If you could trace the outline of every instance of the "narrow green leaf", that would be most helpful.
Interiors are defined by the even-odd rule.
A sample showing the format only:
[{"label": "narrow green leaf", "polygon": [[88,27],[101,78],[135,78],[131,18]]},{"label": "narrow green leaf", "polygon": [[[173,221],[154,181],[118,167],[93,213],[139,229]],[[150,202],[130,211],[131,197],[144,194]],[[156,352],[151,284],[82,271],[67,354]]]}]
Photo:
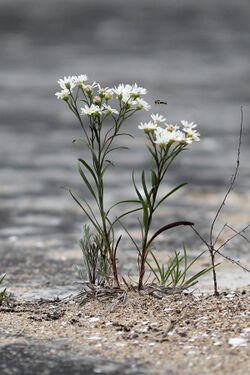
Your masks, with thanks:
[{"label": "narrow green leaf", "polygon": [[127,203],[140,203],[138,204],[142,203],[138,200],[122,200],[124,201],[120,201],[113,205],[108,209],[107,214],[108,215],[111,210],[116,206],[120,204]]},{"label": "narrow green leaf", "polygon": [[143,169],[141,177],[142,185],[146,199],[148,207],[151,207],[151,203],[149,194],[146,183],[145,175],[145,171]]},{"label": "narrow green leaf", "polygon": [[101,169],[97,158],[94,151],[91,149],[92,156],[93,162],[93,164],[97,173],[97,175],[100,175],[101,173]]},{"label": "narrow green leaf", "polygon": [[85,166],[85,167],[91,174],[97,186],[97,184],[98,184],[96,175],[95,174],[93,170],[89,164],[84,160],[81,158],[79,158],[78,161]]},{"label": "narrow green leaf", "polygon": [[80,166],[79,164],[78,169],[78,170],[82,178],[85,183],[85,184],[97,202],[97,198],[95,193],[90,183],[89,182],[87,177]]},{"label": "narrow green leaf", "polygon": [[141,255],[141,251],[133,238],[130,233],[125,226],[120,220],[118,220],[120,224],[125,231],[128,235],[132,242],[136,248],[139,254]]},{"label": "narrow green leaf", "polygon": [[151,179],[152,189],[156,187],[155,186],[157,185],[157,176],[154,170],[151,170]]},{"label": "narrow green leaf", "polygon": [[143,209],[143,222],[145,230],[149,229],[148,228],[149,220],[149,216],[147,203],[143,201],[142,203]]},{"label": "narrow green leaf", "polygon": [[142,209],[140,206],[139,208],[130,210],[117,217],[116,218],[112,224],[113,225],[122,218],[130,214],[131,213],[137,212],[138,211]]},{"label": "narrow green leaf", "polygon": [[187,185],[187,183],[183,183],[179,185],[166,194],[157,204],[155,208],[155,210],[159,207],[162,202],[164,201],[175,192],[181,188],[182,187],[186,185]]},{"label": "narrow green leaf", "polygon": [[118,149],[123,150],[128,150],[129,148],[130,147],[122,146],[119,146],[115,147],[111,149],[108,150],[105,155],[106,155],[116,150],[120,150]]},{"label": "narrow green leaf", "polygon": [[159,284],[161,284],[161,278],[158,274],[157,272],[158,270],[159,269],[155,270],[150,263],[146,260],[146,263],[149,267],[153,273]]},{"label": "narrow green leaf", "polygon": [[186,270],[187,272],[189,268],[190,269],[193,264],[208,250],[206,250],[201,253],[195,258],[194,258],[186,268]]},{"label": "narrow green leaf", "polygon": [[[191,283],[199,278],[208,272],[212,269],[213,269],[213,266],[206,268],[197,273],[188,279],[183,285],[187,285],[191,284]],[[221,264],[219,263],[214,266],[216,267]]]},{"label": "narrow green leaf", "polygon": [[87,206],[91,213],[91,216],[89,213],[86,209],[76,197],[72,192],[70,189],[69,192],[70,194],[74,200],[79,206],[81,208],[88,218],[92,223],[99,233],[102,229],[98,223],[93,212],[93,211],[88,203],[83,199],[84,202]]},{"label": "narrow green leaf", "polygon": [[132,174],[132,179],[135,190],[138,197],[142,204],[143,201],[144,202],[143,198],[138,189],[135,182],[134,175],[134,170]]}]

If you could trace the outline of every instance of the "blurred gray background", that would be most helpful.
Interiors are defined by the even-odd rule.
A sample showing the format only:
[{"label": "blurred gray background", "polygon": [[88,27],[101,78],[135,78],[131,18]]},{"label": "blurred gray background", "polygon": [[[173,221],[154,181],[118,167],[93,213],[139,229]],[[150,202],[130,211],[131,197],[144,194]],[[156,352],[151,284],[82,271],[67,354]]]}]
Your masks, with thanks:
[{"label": "blurred gray background", "polygon": [[[157,217],[155,225],[182,218],[196,221],[206,230],[207,222],[211,219],[231,175],[235,164],[240,115],[240,106],[244,105],[244,136],[242,149],[240,173],[230,215],[237,212],[234,224],[249,222],[249,185],[250,181],[249,164],[250,116],[249,112],[250,90],[250,2],[246,0],[83,0],[60,1],[56,0],[33,1],[29,0],[0,0],[0,163],[0,214],[1,258],[0,271],[6,271],[10,267],[15,270],[16,284],[25,278],[21,270],[22,266],[30,267],[30,280],[34,283],[34,273],[53,283],[53,273],[60,268],[62,273],[60,284],[64,283],[66,270],[70,274],[74,256],[80,256],[77,241],[85,218],[61,186],[70,186],[78,190],[82,189],[76,166],[77,157],[86,157],[86,151],[70,142],[80,134],[79,127],[66,105],[55,98],[54,92],[58,91],[57,80],[64,75],[87,74],[91,81],[95,80],[107,87],[121,82],[137,83],[148,89],[147,101],[152,105],[152,111],[164,114],[171,123],[184,119],[198,123],[202,140],[178,160],[168,179],[170,185],[186,181],[190,186]],[[126,198],[132,193],[130,181],[131,168],[142,168],[148,165],[143,135],[137,128],[140,121],[147,120],[149,115],[145,112],[133,118],[127,125],[137,139],[128,142],[132,152],[115,157],[120,168],[113,170],[109,177],[108,203],[115,199]],[[154,107],[154,97],[168,101],[168,106]],[[131,225],[137,221],[131,218]],[[9,278],[14,278],[12,271]]]}]

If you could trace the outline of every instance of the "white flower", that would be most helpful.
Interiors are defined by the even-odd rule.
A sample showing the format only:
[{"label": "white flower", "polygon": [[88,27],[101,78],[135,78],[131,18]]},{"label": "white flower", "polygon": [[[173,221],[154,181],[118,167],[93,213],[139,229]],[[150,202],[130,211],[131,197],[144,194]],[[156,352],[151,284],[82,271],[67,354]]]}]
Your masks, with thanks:
[{"label": "white flower", "polygon": [[166,129],[166,130],[170,132],[176,131],[180,128],[178,127],[180,126],[176,125],[165,123]]},{"label": "white flower", "polygon": [[64,89],[72,90],[76,85],[76,83],[75,82],[77,77],[75,76],[70,76],[66,77],[66,75],[63,79],[59,79],[58,82],[61,88]]},{"label": "white flower", "polygon": [[183,126],[183,130],[188,129],[193,129],[198,125],[193,123],[193,122],[188,123],[190,122],[183,120],[182,119],[181,123]]},{"label": "white flower", "polygon": [[132,85],[128,84],[124,85],[125,84],[119,84],[116,88],[116,85],[113,89],[114,94],[116,94],[118,99],[124,101],[122,102],[127,102],[131,99],[132,101],[139,98],[142,95],[146,94],[147,90],[145,88],[139,87],[136,83]]},{"label": "white flower", "polygon": [[116,86],[112,89],[114,93],[117,97],[118,99],[124,101],[122,102],[127,102],[130,98],[130,94],[132,86],[127,84],[128,85],[120,84],[116,87]]},{"label": "white flower", "polygon": [[165,129],[159,128],[158,127],[155,131],[155,141],[154,141],[157,145],[158,143],[160,147],[164,147],[175,142],[182,142],[185,138],[184,134],[180,131],[179,130],[173,131],[170,132]]},{"label": "white flower", "polygon": [[160,127],[157,127],[155,131],[156,132],[154,133],[159,135],[165,131],[166,130]]},{"label": "white flower", "polygon": [[200,135],[195,128],[196,128],[197,124],[196,124],[192,122],[188,123],[190,122],[183,120],[181,122],[183,126],[183,132],[185,133],[186,141],[187,144],[191,144],[194,141],[199,141],[200,139]]},{"label": "white flower", "polygon": [[145,88],[139,87],[136,83],[131,86],[129,84],[130,88],[130,97],[134,99],[135,99],[141,96],[141,95],[145,95],[147,92],[147,90]]},{"label": "white flower", "polygon": [[[190,142],[187,142],[187,139],[185,133],[181,131],[177,130],[178,134],[177,136],[177,140],[180,144],[184,145]],[[176,134],[176,131],[175,132]]]},{"label": "white flower", "polygon": [[87,75],[83,74],[84,75],[79,75],[76,77],[75,78],[75,82],[76,86],[79,86],[77,87],[82,88],[84,85],[84,81],[85,83],[88,79]]},{"label": "white flower", "polygon": [[112,106],[104,104],[102,108],[102,112],[103,111],[109,114],[119,114],[119,112],[115,109],[110,107]]},{"label": "white flower", "polygon": [[186,139],[186,143],[190,144],[194,141],[198,142],[199,140],[200,142],[200,133],[195,130],[194,128],[194,130],[190,128],[190,129],[185,128],[184,130],[183,128],[183,130],[185,134]]},{"label": "white flower", "polygon": [[164,131],[166,131],[168,135],[170,140],[174,142],[181,142],[183,141],[185,137],[184,133],[179,130],[174,130],[170,132],[166,130]]},{"label": "white flower", "polygon": [[106,100],[110,100],[112,98],[113,94],[113,90],[111,88],[107,87],[103,88],[98,84],[98,92],[99,96],[106,99]]},{"label": "white flower", "polygon": [[151,121],[147,123],[146,122],[144,123],[141,122],[139,126],[137,127],[141,130],[144,130],[145,133],[148,133],[155,132],[153,131],[157,128],[157,124],[156,124]]},{"label": "white flower", "polygon": [[70,95],[70,91],[68,89],[64,89],[59,92],[56,92],[55,95],[57,98],[57,99],[61,99],[67,101],[68,101]]},{"label": "white flower", "polygon": [[87,96],[91,97],[93,94],[93,89],[99,86],[98,85],[95,81],[91,84],[86,84],[88,85],[82,84],[82,88],[85,92]]},{"label": "white flower", "polygon": [[81,114],[85,114],[90,116],[93,115],[97,115],[102,113],[101,108],[99,106],[92,104],[90,105],[92,106],[85,105],[85,107],[83,108],[81,108]]},{"label": "white flower", "polygon": [[151,117],[154,123],[158,125],[162,122],[166,121],[166,120],[162,115],[156,114],[151,114]]},{"label": "white flower", "polygon": [[146,101],[140,98],[138,98],[134,101],[133,102],[133,103],[135,106],[137,110],[141,110],[144,109],[148,111],[151,107]]},{"label": "white flower", "polygon": [[125,94],[123,93],[128,93],[128,89],[124,87],[126,86],[123,84],[119,84],[119,85],[114,87],[113,90],[114,93],[119,97],[119,96],[123,96]]}]

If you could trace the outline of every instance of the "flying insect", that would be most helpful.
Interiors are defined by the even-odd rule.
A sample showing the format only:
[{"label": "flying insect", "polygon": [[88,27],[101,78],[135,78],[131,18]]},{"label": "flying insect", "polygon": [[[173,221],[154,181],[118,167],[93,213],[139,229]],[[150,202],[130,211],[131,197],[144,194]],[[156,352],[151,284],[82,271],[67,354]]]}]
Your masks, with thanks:
[{"label": "flying insect", "polygon": [[159,100],[160,99],[156,99],[155,102],[156,105],[167,105],[167,102]]}]

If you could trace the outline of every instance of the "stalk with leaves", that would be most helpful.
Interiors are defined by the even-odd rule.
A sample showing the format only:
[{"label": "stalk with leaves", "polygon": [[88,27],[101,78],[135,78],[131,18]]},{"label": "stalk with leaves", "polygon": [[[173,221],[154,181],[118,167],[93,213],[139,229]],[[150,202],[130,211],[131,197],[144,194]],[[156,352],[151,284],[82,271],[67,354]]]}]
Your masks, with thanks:
[{"label": "stalk with leaves", "polygon": [[[88,148],[90,157],[88,160],[79,157],[79,162],[78,169],[85,186],[94,200],[95,207],[84,198],[80,199],[70,189],[70,194],[75,201],[81,208],[91,223],[101,241],[98,242],[103,245],[102,253],[107,255],[111,267],[114,287],[119,285],[116,254],[121,237],[115,239],[114,228],[114,221],[110,217],[110,209],[105,206],[105,176],[108,168],[114,165],[110,157],[112,153],[116,150],[126,149],[126,147],[114,145],[114,143],[118,137],[132,135],[122,131],[123,123],[137,112],[143,109],[148,110],[150,107],[146,101],[142,99],[142,95],[146,94],[146,89],[136,85],[128,85],[120,84],[115,88],[101,87],[98,83],[87,84],[87,75],[65,77],[58,82],[62,90],[56,94],[57,98],[64,100],[79,122],[83,132],[83,139],[79,140]],[[109,105],[114,102],[115,107]],[[96,208],[98,215],[94,212]],[[91,280],[94,280],[92,275]]]},{"label": "stalk with leaves", "polygon": [[[193,225],[193,223],[186,221],[180,221],[168,224],[159,229],[153,236],[150,236],[151,227],[155,213],[159,207],[165,200],[182,187],[186,185],[186,182],[179,185],[160,198],[158,197],[160,188],[165,176],[176,157],[182,152],[194,141],[199,141],[199,134],[196,129],[196,124],[182,121],[183,130],[179,130],[179,126],[166,123],[166,119],[162,115],[152,114],[151,119],[148,123],[141,123],[139,129],[143,130],[148,140],[148,150],[151,156],[151,163],[150,178],[146,179],[146,172],[143,170],[141,174],[141,183],[139,189],[133,173],[133,183],[137,197],[143,213],[142,219],[140,222],[142,238],[141,249],[137,244],[137,249],[139,253],[138,259],[139,271],[139,277],[138,288],[140,291],[143,287],[143,283],[147,258],[149,252],[153,241],[159,234],[171,228],[183,225]],[[165,129],[160,126],[161,122],[165,123]]]}]

